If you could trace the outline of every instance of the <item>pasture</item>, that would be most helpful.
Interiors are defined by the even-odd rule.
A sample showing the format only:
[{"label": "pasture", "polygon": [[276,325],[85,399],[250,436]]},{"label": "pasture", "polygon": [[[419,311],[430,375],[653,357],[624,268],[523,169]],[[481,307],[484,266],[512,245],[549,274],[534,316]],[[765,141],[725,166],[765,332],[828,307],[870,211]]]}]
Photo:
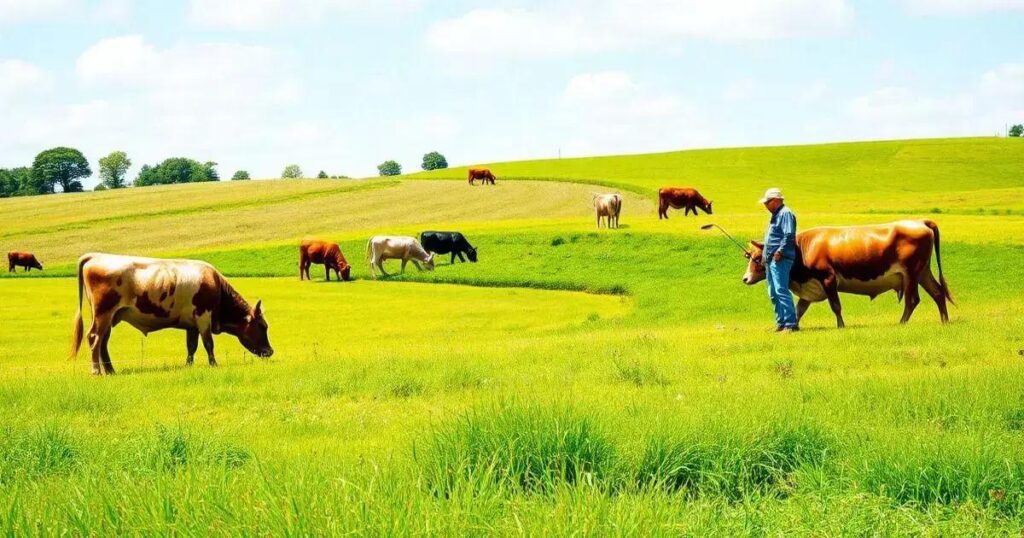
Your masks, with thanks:
[{"label": "pasture", "polygon": [[[468,186],[462,167],[387,180],[299,180],[170,186],[0,201],[2,247],[36,252],[46,271],[0,275],[0,531],[6,534],[434,534],[727,535],[796,534],[1019,534],[1024,526],[1024,263],[1024,144],[1007,139],[954,139],[725,150],[494,164],[495,186]],[[747,262],[726,238],[699,226],[715,221],[740,238],[759,238],[768,215],[755,202],[768,186],[780,186],[802,227],[930,217],[942,230],[942,263],[956,302],[949,325],[940,325],[934,304],[925,297],[908,325],[897,325],[903,309],[892,293],[874,299],[843,295],[846,329],[838,331],[827,304],[812,305],[797,334],[775,335],[764,283],[748,288],[739,281]],[[248,300],[263,299],[276,354],[269,360],[253,358],[230,335],[217,336],[219,368],[207,368],[203,353],[186,369],[183,331],[141,334],[125,324],[114,329],[110,350],[118,376],[92,378],[88,358],[66,359],[75,299],[74,261],[86,251],[198,258],[215,264]],[[462,231],[479,250],[480,262],[449,264],[443,255],[434,271],[370,280],[365,260],[366,238],[377,233],[414,235],[425,229]],[[312,267],[313,282],[298,282],[298,244],[305,235],[336,239],[353,267],[353,283],[323,282],[323,266]],[[661,185],[693,185],[714,202],[715,215],[657,221],[656,192]],[[624,198],[620,230],[595,230],[591,194],[617,189]]]}]

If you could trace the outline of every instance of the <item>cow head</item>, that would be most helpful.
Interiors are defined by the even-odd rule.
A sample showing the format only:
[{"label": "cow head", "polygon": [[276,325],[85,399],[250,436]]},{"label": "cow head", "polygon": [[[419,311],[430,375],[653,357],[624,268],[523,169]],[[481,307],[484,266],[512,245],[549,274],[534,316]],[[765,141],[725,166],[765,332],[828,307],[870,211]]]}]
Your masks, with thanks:
[{"label": "cow head", "polygon": [[424,262],[424,267],[429,271],[433,271],[435,267],[434,258],[434,254],[432,253],[425,258]]},{"label": "cow head", "polygon": [[704,204],[702,208],[705,212],[709,215],[713,214],[712,205],[712,201],[708,200],[704,200]]},{"label": "cow head", "polygon": [[742,279],[743,283],[747,285],[753,285],[765,279],[766,277],[766,270],[763,261],[764,244],[756,241],[749,242],[749,252],[744,256],[749,259],[747,271]]},{"label": "cow head", "polygon": [[236,334],[241,344],[249,351],[258,356],[266,358],[272,356],[274,352],[270,344],[268,336],[268,324],[265,319],[262,307],[262,301],[258,300],[255,306],[251,311],[244,319]]},{"label": "cow head", "polygon": [[469,247],[466,253],[469,260],[474,263],[477,262],[478,258],[477,253],[477,249],[473,247]]},{"label": "cow head", "polygon": [[351,279],[350,275],[351,269],[350,265],[345,260],[335,257],[326,262],[326,264],[330,269],[334,269],[344,281],[350,281]]},{"label": "cow head", "polygon": [[35,256],[32,256],[30,263],[32,268],[34,268],[39,270],[43,270],[43,266],[41,264],[36,258]]},{"label": "cow head", "polygon": [[342,267],[340,271],[341,277],[344,281],[350,281],[351,279],[350,273],[352,268],[346,262]]}]

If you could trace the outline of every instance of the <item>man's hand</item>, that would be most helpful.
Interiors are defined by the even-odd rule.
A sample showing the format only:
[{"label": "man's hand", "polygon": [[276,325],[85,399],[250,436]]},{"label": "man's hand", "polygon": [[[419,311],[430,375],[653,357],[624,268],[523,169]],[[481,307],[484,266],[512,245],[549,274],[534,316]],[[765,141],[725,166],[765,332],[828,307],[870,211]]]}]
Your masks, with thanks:
[{"label": "man's hand", "polygon": [[776,262],[780,262],[782,258],[781,251],[782,250],[777,250],[774,254],[772,259]]}]

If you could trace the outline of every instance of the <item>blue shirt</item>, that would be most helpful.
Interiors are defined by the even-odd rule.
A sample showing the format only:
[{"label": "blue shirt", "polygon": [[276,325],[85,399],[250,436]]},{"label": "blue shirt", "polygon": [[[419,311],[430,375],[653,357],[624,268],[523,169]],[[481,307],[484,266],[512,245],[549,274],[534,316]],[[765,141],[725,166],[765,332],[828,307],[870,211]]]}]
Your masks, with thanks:
[{"label": "blue shirt", "polygon": [[782,258],[795,259],[796,253],[796,244],[795,240],[797,223],[795,215],[787,206],[783,205],[772,215],[765,235],[763,260],[766,266],[777,250],[781,250]]}]

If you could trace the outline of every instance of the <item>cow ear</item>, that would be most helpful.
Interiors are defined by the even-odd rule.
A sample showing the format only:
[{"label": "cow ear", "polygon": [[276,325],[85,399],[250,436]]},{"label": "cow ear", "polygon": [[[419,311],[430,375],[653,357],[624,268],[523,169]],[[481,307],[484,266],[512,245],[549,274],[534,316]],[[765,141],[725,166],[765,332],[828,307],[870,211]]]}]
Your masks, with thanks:
[{"label": "cow ear", "polygon": [[262,300],[258,300],[253,310],[253,318],[259,318],[263,317]]}]

